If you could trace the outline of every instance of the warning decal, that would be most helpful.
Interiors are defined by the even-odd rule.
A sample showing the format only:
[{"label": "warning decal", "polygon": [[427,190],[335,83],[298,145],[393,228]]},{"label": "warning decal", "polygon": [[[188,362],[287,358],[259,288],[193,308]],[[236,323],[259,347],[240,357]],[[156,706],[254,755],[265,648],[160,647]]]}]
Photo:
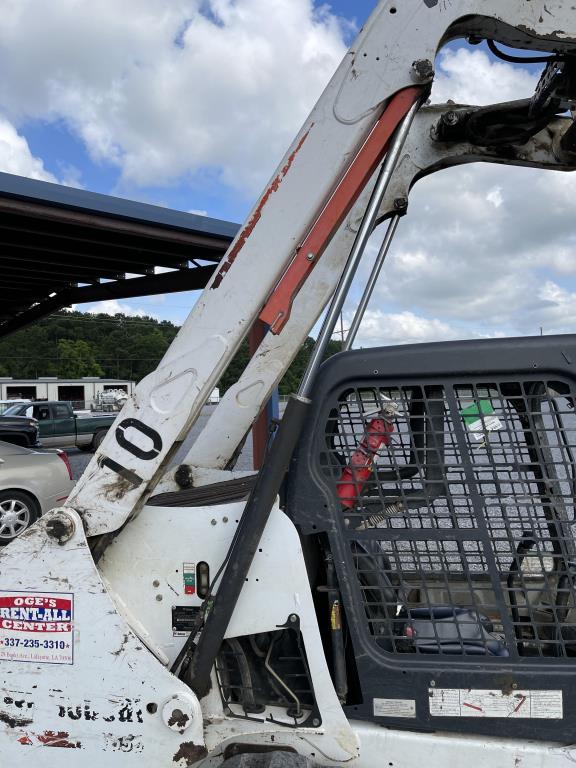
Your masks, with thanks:
[{"label": "warning decal", "polygon": [[73,594],[63,593],[17,592],[0,591],[0,660],[68,664],[73,664]]},{"label": "warning decal", "polygon": [[374,716],[391,717],[416,718],[416,704],[414,699],[386,699],[374,698],[373,701]]},{"label": "warning decal", "polygon": [[430,715],[438,717],[489,717],[521,719],[563,719],[563,699],[561,690],[513,690],[509,693],[504,693],[500,690],[476,689],[445,689],[429,688]]}]

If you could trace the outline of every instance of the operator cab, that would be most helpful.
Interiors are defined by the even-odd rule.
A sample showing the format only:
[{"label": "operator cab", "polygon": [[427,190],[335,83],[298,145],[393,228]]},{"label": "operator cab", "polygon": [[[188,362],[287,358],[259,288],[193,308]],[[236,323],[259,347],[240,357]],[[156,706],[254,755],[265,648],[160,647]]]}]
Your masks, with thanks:
[{"label": "operator cab", "polygon": [[[343,644],[326,620],[331,608],[319,608],[319,621],[326,627],[326,652],[349,716],[410,728],[499,733],[501,710],[513,719],[514,735],[553,739],[574,738],[573,727],[562,716],[562,708],[575,707],[576,647],[574,508],[574,452],[576,448],[575,382],[576,336],[457,342],[354,351],[338,355],[323,365],[313,396],[313,413],[293,459],[288,486],[288,511],[301,532],[305,549],[335,565],[337,598],[341,603]],[[463,690],[484,691],[496,713],[489,714],[485,701],[463,702]],[[321,589],[327,573],[320,567],[313,588]]]}]

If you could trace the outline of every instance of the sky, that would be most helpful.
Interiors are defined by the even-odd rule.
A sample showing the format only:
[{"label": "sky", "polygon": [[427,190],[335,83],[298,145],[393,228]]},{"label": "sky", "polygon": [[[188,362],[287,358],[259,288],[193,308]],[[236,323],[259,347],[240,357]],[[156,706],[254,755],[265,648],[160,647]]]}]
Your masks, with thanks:
[{"label": "sky", "polygon": [[[0,0],[0,69],[10,75],[0,80],[0,169],[4,171],[242,223],[374,4],[371,0],[189,0],[78,0]],[[357,339],[361,345],[576,331],[576,262],[573,258],[576,199],[572,175],[475,164],[438,173],[417,184]],[[538,77],[538,68],[512,65],[494,59],[484,47],[455,42],[438,54],[432,100],[482,104],[532,96]],[[181,323],[197,295],[183,293],[78,306],[83,311],[148,315]],[[376,251],[376,233],[344,312],[347,325]]]}]

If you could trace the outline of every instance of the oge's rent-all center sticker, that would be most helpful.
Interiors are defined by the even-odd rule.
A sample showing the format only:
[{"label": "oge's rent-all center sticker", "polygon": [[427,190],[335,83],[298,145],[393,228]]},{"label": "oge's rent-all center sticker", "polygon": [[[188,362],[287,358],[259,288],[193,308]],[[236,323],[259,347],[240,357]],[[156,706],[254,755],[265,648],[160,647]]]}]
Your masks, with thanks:
[{"label": "oge's rent-all center sticker", "polygon": [[17,592],[0,591],[0,659],[10,661],[69,664],[73,664],[73,594],[63,593]]}]

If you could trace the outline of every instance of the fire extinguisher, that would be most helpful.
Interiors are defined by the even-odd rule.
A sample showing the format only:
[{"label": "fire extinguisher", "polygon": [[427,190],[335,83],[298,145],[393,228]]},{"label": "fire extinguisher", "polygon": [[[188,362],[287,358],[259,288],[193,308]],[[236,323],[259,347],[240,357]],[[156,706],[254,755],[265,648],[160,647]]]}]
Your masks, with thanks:
[{"label": "fire extinguisher", "polygon": [[391,436],[394,431],[394,425],[390,419],[396,412],[395,406],[391,405],[384,410],[380,412],[368,422],[366,429],[358,446],[352,455],[349,463],[342,472],[338,484],[337,493],[342,506],[349,508],[354,507],[363,489],[365,482],[370,478],[375,457],[378,452],[383,445],[389,445],[391,441]]}]

